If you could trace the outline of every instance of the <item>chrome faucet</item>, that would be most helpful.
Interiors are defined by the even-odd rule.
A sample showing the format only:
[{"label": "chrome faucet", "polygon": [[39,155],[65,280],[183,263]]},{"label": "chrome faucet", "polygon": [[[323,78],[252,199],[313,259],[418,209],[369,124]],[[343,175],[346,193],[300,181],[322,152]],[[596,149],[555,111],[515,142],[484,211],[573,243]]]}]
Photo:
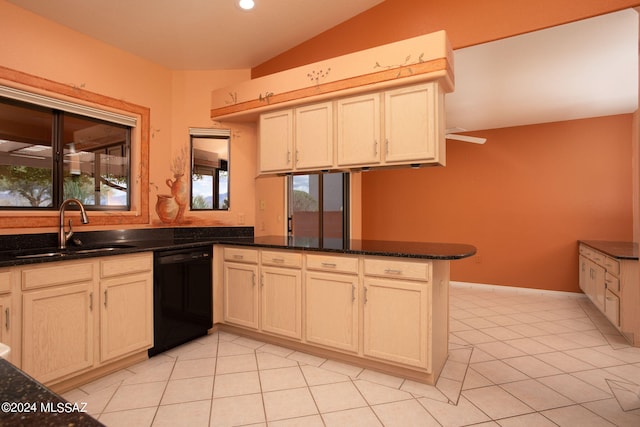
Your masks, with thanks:
[{"label": "chrome faucet", "polygon": [[60,207],[59,212],[59,249],[65,249],[67,241],[70,239],[73,234],[72,225],[72,221],[73,220],[69,219],[69,231],[65,233],[65,226],[64,213],[65,209],[69,204],[74,203],[80,208],[81,220],[83,224],[90,223],[84,207],[80,200],[74,198],[70,198],[63,201]]}]

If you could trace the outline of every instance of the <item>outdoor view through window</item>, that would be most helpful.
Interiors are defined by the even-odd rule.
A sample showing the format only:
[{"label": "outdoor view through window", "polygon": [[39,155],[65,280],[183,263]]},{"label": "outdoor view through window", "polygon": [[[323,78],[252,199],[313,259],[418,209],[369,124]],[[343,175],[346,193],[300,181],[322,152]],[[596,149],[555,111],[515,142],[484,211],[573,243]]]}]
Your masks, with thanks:
[{"label": "outdoor view through window", "polygon": [[77,198],[89,209],[127,209],[129,205],[129,161],[130,127],[6,99],[0,98],[0,207],[8,209],[56,208],[67,198]]}]

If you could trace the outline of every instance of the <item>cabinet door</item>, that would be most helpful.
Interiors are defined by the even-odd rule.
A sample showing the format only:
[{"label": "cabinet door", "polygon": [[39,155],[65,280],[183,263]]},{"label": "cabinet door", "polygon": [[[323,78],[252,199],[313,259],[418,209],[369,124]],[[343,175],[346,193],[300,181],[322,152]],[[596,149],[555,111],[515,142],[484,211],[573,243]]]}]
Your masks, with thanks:
[{"label": "cabinet door", "polygon": [[297,269],[269,267],[261,267],[261,301],[262,305],[261,318],[261,327],[263,331],[301,340],[302,321],[301,323],[302,291],[301,271]]},{"label": "cabinet door", "polygon": [[22,369],[36,379],[44,383],[90,368],[94,362],[94,307],[98,302],[94,295],[93,282],[75,285],[55,287],[23,293],[23,328]]},{"label": "cabinet door", "polygon": [[353,352],[358,352],[358,276],[354,275],[314,272],[307,272],[305,276],[305,302],[306,338],[308,342],[319,344],[342,350]]},{"label": "cabinet door", "polygon": [[256,329],[258,329],[258,289],[256,282],[258,270],[256,265],[224,262],[224,320],[229,323]]},{"label": "cabinet door", "polygon": [[587,258],[581,255],[579,257],[579,287],[587,296],[589,292],[588,288],[589,272],[589,262]]},{"label": "cabinet door", "polygon": [[260,172],[272,172],[293,170],[293,164],[292,160],[293,152],[293,113],[291,109],[277,112],[261,114],[259,124],[259,166]]},{"label": "cabinet door", "polygon": [[590,282],[589,287],[592,291],[590,295],[593,302],[603,313],[605,309],[605,293],[606,289],[605,274],[605,269],[599,265],[591,262],[589,267],[590,271]]},{"label": "cabinet door", "polygon": [[429,337],[428,324],[428,283],[422,283],[398,280],[365,278],[364,287],[364,324],[363,328],[364,340],[363,354],[371,357],[427,369],[431,369],[427,354],[427,346]]},{"label": "cabinet door", "polygon": [[151,272],[104,280],[100,284],[101,295],[100,328],[100,361],[104,362],[136,351],[140,351],[150,348],[153,343],[153,284]]},{"label": "cabinet door", "polygon": [[341,166],[362,165],[379,165],[381,152],[380,141],[380,94],[368,94],[360,96],[337,100],[337,164]]},{"label": "cabinet door", "polygon": [[331,101],[325,103],[315,104],[298,108],[295,111],[295,170],[308,169],[316,169],[329,168],[333,166],[333,105]]},{"label": "cabinet door", "polygon": [[[12,348],[11,352],[14,352],[13,346],[14,344],[12,338],[13,319],[12,316],[13,311],[11,305],[11,295],[0,295],[0,343],[7,345]],[[11,355],[13,353],[10,353],[8,360],[12,360]]]},{"label": "cabinet door", "polygon": [[384,163],[405,162],[418,163],[422,161],[429,161],[436,160],[438,139],[436,94],[437,86],[433,83],[402,88],[385,92],[384,114],[385,118],[385,138]]}]

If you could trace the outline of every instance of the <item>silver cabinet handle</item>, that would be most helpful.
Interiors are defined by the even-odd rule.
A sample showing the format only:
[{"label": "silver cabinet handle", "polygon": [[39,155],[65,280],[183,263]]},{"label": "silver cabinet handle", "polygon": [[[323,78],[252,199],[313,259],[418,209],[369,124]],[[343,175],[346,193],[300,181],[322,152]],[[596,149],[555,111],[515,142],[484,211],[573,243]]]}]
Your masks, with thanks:
[{"label": "silver cabinet handle", "polygon": [[296,166],[299,162],[299,150],[296,150],[295,156],[295,160]]},{"label": "silver cabinet handle", "polygon": [[255,273],[252,273],[252,286],[256,287],[255,286],[256,283],[255,278]]},{"label": "silver cabinet handle", "polygon": [[89,307],[90,311],[93,311],[93,292],[90,292],[89,297]]},{"label": "silver cabinet handle", "polygon": [[287,153],[287,163],[290,163],[291,161],[291,151],[288,150]]},{"label": "silver cabinet handle", "polygon": [[264,274],[261,274],[261,278],[260,283],[261,281],[261,287],[264,287]]},{"label": "silver cabinet handle", "polygon": [[387,274],[400,275],[402,274],[402,270],[394,269],[385,269],[385,273]]},{"label": "silver cabinet handle", "polygon": [[337,266],[337,264],[335,263],[323,262],[320,264],[324,267],[329,268],[336,268]]},{"label": "silver cabinet handle", "polygon": [[235,254],[233,256],[234,259],[242,260],[244,258],[243,255]]},{"label": "silver cabinet handle", "polygon": [[352,303],[355,302],[355,285],[352,285]]},{"label": "silver cabinet handle", "polygon": [[107,305],[107,299],[108,297],[107,298],[108,293],[107,295],[107,291],[105,288],[104,295],[104,306],[106,309]]},{"label": "silver cabinet handle", "polygon": [[368,288],[366,287],[364,287],[364,304],[366,304],[368,300],[367,297]]},{"label": "silver cabinet handle", "polygon": [[386,145],[385,149],[386,151],[385,150],[385,155],[388,155],[389,153],[389,146],[390,144],[388,139],[385,140],[386,144],[384,145]]},{"label": "silver cabinet handle", "polygon": [[280,263],[280,264],[285,262],[286,261],[282,258],[272,258],[272,262],[276,263]]},{"label": "silver cabinet handle", "polygon": [[378,141],[376,140],[374,140],[374,156],[377,156],[378,154]]},{"label": "silver cabinet handle", "polygon": [[5,309],[5,326],[7,331],[9,331],[10,327],[10,310],[7,306]]}]

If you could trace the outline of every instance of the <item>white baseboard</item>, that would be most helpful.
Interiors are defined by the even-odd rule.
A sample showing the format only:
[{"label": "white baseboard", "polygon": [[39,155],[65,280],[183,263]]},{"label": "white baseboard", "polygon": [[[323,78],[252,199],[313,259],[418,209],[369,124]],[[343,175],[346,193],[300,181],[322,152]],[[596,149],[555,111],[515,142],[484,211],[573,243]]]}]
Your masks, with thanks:
[{"label": "white baseboard", "polygon": [[538,289],[498,285],[475,283],[470,282],[450,281],[450,285],[451,287],[481,290],[495,292],[503,292],[520,294],[541,295],[569,298],[586,298],[586,294],[571,292]]}]

